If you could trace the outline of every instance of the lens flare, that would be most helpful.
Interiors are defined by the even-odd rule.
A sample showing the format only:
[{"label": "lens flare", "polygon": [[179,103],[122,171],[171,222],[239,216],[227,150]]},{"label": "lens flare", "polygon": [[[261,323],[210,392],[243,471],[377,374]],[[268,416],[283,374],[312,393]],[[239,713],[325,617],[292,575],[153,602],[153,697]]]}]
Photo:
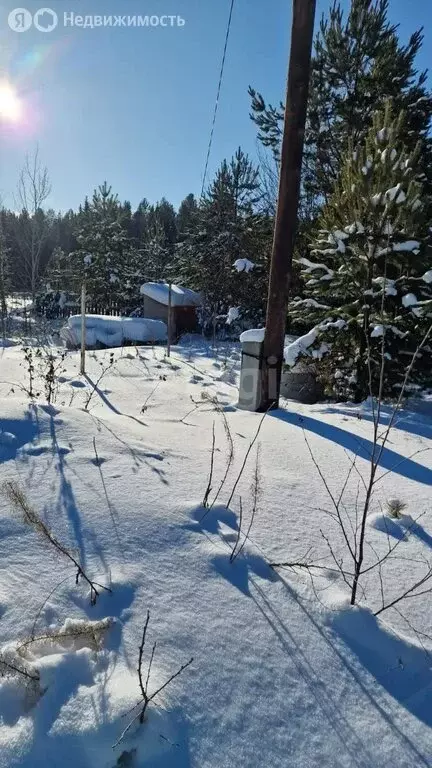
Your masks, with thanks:
[{"label": "lens flare", "polygon": [[22,115],[22,105],[19,99],[16,91],[12,85],[6,81],[0,81],[0,121],[10,122],[14,123],[19,121]]}]

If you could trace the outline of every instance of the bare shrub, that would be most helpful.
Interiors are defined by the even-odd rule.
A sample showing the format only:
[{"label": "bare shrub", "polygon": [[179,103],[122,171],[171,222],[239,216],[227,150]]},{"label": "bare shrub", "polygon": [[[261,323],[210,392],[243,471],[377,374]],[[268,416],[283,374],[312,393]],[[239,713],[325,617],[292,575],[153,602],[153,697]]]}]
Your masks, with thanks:
[{"label": "bare shrub", "polygon": [[16,510],[22,513],[24,522],[31,527],[45,542],[50,544],[55,550],[70,561],[76,569],[76,574],[75,579],[77,586],[80,580],[84,580],[90,587],[90,600],[92,605],[95,604],[100,593],[100,589],[111,592],[111,589],[94,581],[88,576],[79,562],[66,546],[60,542],[29,503],[24,490],[15,481],[9,481],[4,486],[5,493]]},{"label": "bare shrub", "polygon": [[113,747],[117,747],[121,742],[134,723],[138,720],[141,725],[144,721],[146,712],[150,703],[186,669],[193,662],[193,658],[179,668],[179,670],[169,677],[167,681],[156,689],[152,694],[149,694],[149,682],[157,644],[153,644],[146,672],[144,670],[144,652],[148,626],[150,618],[150,612],[148,611],[143,630],[142,639],[139,648],[137,673],[138,677],[139,687],[141,695],[139,701],[125,714],[127,715],[139,708],[138,712],[132,719],[123,731]]},{"label": "bare shrub", "polygon": [[[379,588],[380,606],[374,610],[375,616],[397,606],[403,601],[420,597],[432,593],[432,561],[426,558],[422,560],[425,572],[406,586],[396,590],[397,584],[392,578],[386,583],[385,568],[388,563],[396,558],[414,565],[414,559],[399,557],[400,547],[415,530],[422,513],[406,528],[404,536],[393,543],[387,531],[387,545],[383,555],[377,552],[368,534],[367,524],[377,486],[385,476],[391,473],[392,469],[379,473],[382,456],[403,404],[410,375],[416,360],[432,333],[432,324],[408,365],[398,399],[393,406],[386,426],[382,430],[381,419],[384,404],[383,391],[386,358],[383,341],[380,365],[380,380],[378,393],[374,395],[372,388],[371,357],[369,353],[369,373],[373,426],[373,436],[366,476],[361,473],[357,465],[358,456],[349,457],[349,468],[339,494],[334,493],[315,456],[304,430],[304,438],[313,463],[320,477],[331,503],[330,510],[322,509],[338,528],[342,536],[343,544],[342,552],[328,534],[321,532],[333,564],[331,569],[315,563],[311,559],[271,564],[272,568],[299,568],[307,572],[313,582],[317,573],[331,570],[340,576],[350,590],[350,604],[354,605],[365,596],[363,582],[365,578],[375,577]],[[390,517],[401,518],[406,505],[399,499],[387,500],[386,511]],[[357,477],[357,491],[350,504],[346,504],[345,498],[351,479]],[[427,449],[418,449],[408,459],[412,458]],[[348,507],[354,510],[350,515]]]},{"label": "bare shrub", "polygon": [[110,352],[108,364],[104,366],[102,362],[100,362],[101,370],[100,374],[96,381],[93,383],[85,404],[85,410],[88,410],[95,391],[97,391],[100,383],[102,379],[107,373],[114,365],[116,361],[115,362],[114,352]]}]

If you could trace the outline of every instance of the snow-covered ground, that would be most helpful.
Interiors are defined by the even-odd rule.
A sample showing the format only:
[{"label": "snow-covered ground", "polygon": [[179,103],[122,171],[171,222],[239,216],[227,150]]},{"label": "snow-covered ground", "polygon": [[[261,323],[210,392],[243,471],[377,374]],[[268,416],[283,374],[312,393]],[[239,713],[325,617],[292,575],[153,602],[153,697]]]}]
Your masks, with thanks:
[{"label": "snow-covered ground", "polygon": [[[331,566],[321,530],[329,536],[337,553],[344,551],[336,528],[325,512],[329,500],[309,453],[307,439],[334,493],[341,489],[352,457],[357,452],[359,472],[366,472],[373,430],[367,406],[284,403],[280,410],[267,415],[229,508],[225,506],[262,415],[236,410],[239,346],[220,344],[216,358],[202,343],[191,339],[165,358],[163,347],[116,350],[112,367],[109,350],[87,354],[87,376],[79,376],[79,354],[69,353],[60,369],[56,402],[49,407],[42,395],[31,402],[19,386],[28,387],[22,346],[0,348],[0,483],[17,483],[44,522],[98,584],[106,586],[93,607],[82,579],[76,586],[74,567],[23,521],[4,491],[0,495],[0,650],[4,658],[24,667],[38,682],[11,673],[0,679],[0,768],[112,768],[123,766],[134,768],[283,768],[407,768],[432,765],[432,663],[426,652],[432,628],[429,594],[403,602],[404,620],[393,610],[374,618],[381,599],[379,579],[368,579],[363,607],[349,609],[346,590],[329,570],[312,588],[308,576],[270,569],[268,562],[300,561],[308,550]],[[427,450],[432,434],[432,416],[428,402],[400,418],[381,459],[383,478],[377,489],[368,535],[376,551],[401,538],[400,555],[386,575],[388,594],[398,593],[423,572],[432,547],[432,458]],[[115,750],[113,746],[137,711],[127,713],[140,698],[137,672],[139,647],[148,609],[150,616],[144,653],[145,671],[154,641],[158,641],[149,682],[150,695],[193,656],[193,662],[149,705],[144,724],[135,723]],[[210,502],[223,477],[228,449],[223,414],[233,437],[235,460],[219,499],[203,520],[202,501],[209,477],[213,423],[215,431],[214,478]],[[237,532],[241,496],[245,531],[249,525],[255,469],[255,446],[260,443],[260,494],[249,541],[233,564],[229,559]],[[407,502],[406,516],[426,512],[405,542],[407,517],[383,527],[380,506],[390,496]],[[94,636],[78,634],[87,623],[113,618],[109,626],[94,625]],[[18,645],[55,631],[57,639]]]},{"label": "snow-covered ground", "polygon": [[18,312],[24,310],[25,308],[29,310],[32,305],[31,297],[22,295],[22,294],[15,293],[10,295],[6,297],[6,301],[7,307],[10,312]]}]

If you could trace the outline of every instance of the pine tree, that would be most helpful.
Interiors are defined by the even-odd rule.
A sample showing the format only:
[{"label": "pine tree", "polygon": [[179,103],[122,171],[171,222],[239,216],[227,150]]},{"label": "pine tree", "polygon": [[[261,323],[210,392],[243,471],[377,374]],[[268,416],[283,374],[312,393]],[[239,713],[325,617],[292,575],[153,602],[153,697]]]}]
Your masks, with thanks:
[{"label": "pine tree", "polygon": [[139,256],[129,240],[124,221],[125,213],[116,196],[112,194],[111,189],[106,182],[94,192],[91,204],[86,202],[79,217],[80,223],[76,236],[79,247],[72,255],[76,275],[79,280],[86,279],[88,294],[96,304],[106,305],[114,301],[126,304],[133,298],[137,301],[141,276],[139,268]]},{"label": "pine tree", "polygon": [[173,245],[167,244],[164,230],[161,223],[156,219],[152,225],[151,232],[147,241],[142,250],[143,266],[147,281],[165,282],[169,280],[171,276],[171,268],[173,253]]},{"label": "pine tree", "polygon": [[[179,276],[185,284],[202,292],[205,304],[205,320],[211,324],[217,317],[225,315],[229,307],[240,305],[242,315],[246,316],[253,308],[262,313],[265,295],[262,284],[266,278],[266,262],[269,231],[269,219],[256,212],[259,193],[258,171],[240,148],[230,162],[224,160],[196,212],[193,230],[189,236],[177,249],[176,259]],[[240,274],[232,267],[238,259],[247,259],[257,266],[254,274]]]},{"label": "pine tree", "polygon": [[[412,34],[406,46],[398,40],[398,28],[388,22],[388,0],[351,0],[350,11],[345,19],[340,3],[334,2],[327,18],[323,16],[315,42],[312,65],[303,167],[302,207],[312,217],[332,191],[340,172],[342,159],[350,141],[356,144],[364,138],[371,125],[374,112],[390,97],[393,101],[396,112],[406,110],[406,117],[403,138],[408,149],[412,151],[420,138],[423,142],[421,164],[432,184],[432,141],[429,135],[432,112],[432,97],[426,86],[427,74],[416,72],[416,57],[423,43],[423,35],[420,30]],[[282,103],[277,107],[267,106],[261,94],[250,88],[252,100],[252,118],[259,128],[259,138],[278,158],[284,110]]]},{"label": "pine tree", "polygon": [[79,292],[80,288],[80,282],[82,275],[77,276],[74,269],[74,260],[69,253],[58,246],[53,250],[46,274],[46,280],[55,291]]},{"label": "pine tree", "polygon": [[180,241],[185,239],[187,235],[191,233],[195,225],[197,209],[198,209],[197,202],[192,192],[181,202],[177,215],[177,229]]},{"label": "pine tree", "polygon": [[[425,335],[432,319],[432,279],[429,222],[427,212],[431,202],[424,191],[424,176],[421,160],[421,143],[412,151],[404,143],[407,117],[402,113],[395,118],[388,102],[385,112],[376,113],[366,140],[346,153],[339,183],[321,218],[319,235],[312,248],[311,259],[301,259],[305,284],[304,296],[291,304],[293,321],[315,326],[295,348],[307,356],[320,357],[325,353],[320,369],[331,392],[340,397],[352,396],[359,402],[369,394],[371,376],[373,391],[377,392],[382,356],[385,355],[384,394],[395,395],[404,378],[406,366]],[[432,386],[432,350],[430,344],[425,344],[413,370],[412,381],[417,386]]]},{"label": "pine tree", "polygon": [[145,197],[139,204],[131,219],[130,230],[130,234],[137,244],[140,246],[147,242],[149,237],[148,230],[148,214],[151,207],[147,199]]},{"label": "pine tree", "polygon": [[154,235],[158,230],[163,233],[162,242],[163,246],[169,248],[173,247],[177,240],[177,230],[176,213],[173,205],[163,198],[154,206],[149,218],[149,224]]}]

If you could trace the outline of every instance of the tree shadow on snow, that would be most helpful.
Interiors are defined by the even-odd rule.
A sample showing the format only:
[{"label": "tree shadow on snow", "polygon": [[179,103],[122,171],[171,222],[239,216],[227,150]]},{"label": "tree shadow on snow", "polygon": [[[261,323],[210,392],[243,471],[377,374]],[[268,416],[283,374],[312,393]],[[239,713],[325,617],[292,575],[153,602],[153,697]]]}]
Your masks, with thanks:
[{"label": "tree shadow on snow", "polygon": [[118,410],[116,406],[113,405],[106,395],[112,391],[108,390],[101,390],[97,384],[85,373],[85,378],[94,390],[98,395],[104,404],[114,413],[119,416],[131,419],[140,425],[148,428],[148,424],[147,424],[136,417],[132,415],[124,413]]},{"label": "tree shadow on snow", "polygon": [[[230,557],[238,531],[238,522],[237,515],[230,509],[221,505],[216,505],[210,509],[199,506],[192,511],[192,522],[183,526],[183,528],[195,532],[201,532],[205,534],[217,534],[226,545],[226,555],[217,555],[211,561],[217,572],[245,595],[250,596],[249,583],[250,574],[252,573],[265,580],[274,581],[277,577],[264,558],[259,555],[253,554],[244,548],[232,563]],[[232,533],[224,533],[224,526],[231,529]]]},{"label": "tree shadow on snow", "polygon": [[[125,448],[132,458],[134,465],[132,471],[136,474],[143,465],[147,466],[150,470],[157,475],[161,483],[169,486],[169,482],[166,478],[166,474],[164,470],[156,466],[153,462],[163,462],[166,456],[166,452],[162,453],[140,448],[133,448],[128,441],[122,438],[109,426],[101,419],[93,414],[88,412],[97,427],[98,432],[102,432],[102,427],[107,431]],[[135,417],[130,416],[131,419],[136,420]]]},{"label": "tree shadow on snow", "polygon": [[62,506],[65,510],[70,523],[79,552],[79,560],[84,568],[86,564],[86,556],[82,526],[80,515],[76,501],[72,485],[66,476],[66,471],[67,465],[64,452],[60,447],[57,440],[55,416],[58,412],[52,411],[49,413],[50,419],[50,430],[52,445],[52,454],[57,457],[57,468],[60,481],[60,489],[58,507]]},{"label": "tree shadow on snow", "polygon": [[[149,709],[145,723],[132,728],[123,741],[113,750],[113,745],[128,722],[127,718],[119,717],[110,703],[106,712],[100,711],[100,703],[89,690],[88,699],[92,709],[91,714],[86,707],[85,715],[88,722],[79,725],[75,722],[67,723],[60,712],[61,728],[50,728],[51,717],[44,721],[48,706],[42,706],[43,699],[39,702],[33,715],[35,728],[33,742],[28,753],[20,758],[19,768],[34,768],[39,765],[50,766],[62,765],[66,768],[95,768],[102,765],[108,768],[117,768],[122,765],[132,768],[191,768],[188,733],[188,724],[180,708],[166,710],[154,705]],[[73,696],[78,685],[90,686],[90,679],[81,677],[72,683],[62,679],[58,682],[65,687],[58,689],[64,704]],[[118,760],[124,753],[133,755],[132,762]],[[53,710],[58,715],[57,705]]]},{"label": "tree shadow on snow", "polygon": [[400,519],[393,519],[384,514],[372,517],[371,524],[374,529],[382,532],[389,536],[401,541],[405,539],[409,536],[413,536],[417,538],[432,549],[432,537],[418,522],[414,522],[412,518],[407,516]]},{"label": "tree shadow on snow", "polygon": [[368,610],[361,608],[352,608],[335,614],[330,624],[333,631],[339,635],[347,646],[357,655],[362,665],[397,701],[417,718],[432,728],[432,708],[430,704],[432,692],[432,669],[430,657],[424,649],[393,633],[378,621]]},{"label": "tree shadow on snow", "polygon": [[237,530],[237,517],[235,513],[226,507],[220,505],[216,505],[210,509],[200,506],[196,507],[191,514],[192,523],[184,525],[184,528],[194,531],[205,531],[209,533],[221,534],[221,524],[225,525],[233,530]]},{"label": "tree shadow on snow", "polygon": [[258,555],[251,554],[243,549],[239,556],[231,563],[229,555],[217,555],[212,560],[215,570],[225,579],[247,596],[251,597],[250,586],[250,578],[252,574],[264,580],[273,581],[277,580],[277,576],[269,566],[264,558]]},{"label": "tree shadow on snow", "polygon": [[[368,462],[373,454],[374,448],[372,441],[311,417],[305,416],[281,409],[269,412],[269,416],[279,419],[287,423],[318,435],[337,444]],[[383,449],[379,463],[382,468],[400,475],[408,479],[427,485],[432,485],[432,470],[388,448]]]},{"label": "tree shadow on snow", "polygon": [[[330,627],[330,633],[319,623],[314,615],[283,576],[279,575],[279,580],[286,590],[292,602],[290,609],[296,613],[299,609],[309,621],[311,633],[315,634],[315,642],[323,641],[332,651],[358,687],[358,696],[365,706],[375,711],[377,723],[381,720],[384,728],[388,728],[397,742],[404,765],[414,765],[429,768],[430,762],[419,750],[414,742],[395,721],[377,693],[374,681],[365,679],[361,671],[343,651],[340,643],[336,641],[336,636],[340,637],[344,645],[356,653],[364,669],[369,670],[390,693],[397,692],[397,687],[388,685],[398,666],[398,656],[402,651],[405,661],[412,646],[398,638],[392,649],[386,639],[394,637],[381,628],[376,618],[364,609],[348,609],[343,613],[332,614],[334,623]],[[362,768],[377,768],[376,755],[367,738],[351,721],[340,701],[340,696],[335,697],[332,689],[322,681],[319,669],[314,669],[305,651],[302,637],[297,637],[289,622],[282,618],[260,586],[252,579],[254,593],[252,597],[257,607],[272,628],[277,638],[291,659],[316,700],[331,729],[336,731],[350,756],[353,764]],[[359,626],[355,626],[355,618],[350,628],[350,612],[358,612],[371,618],[368,630],[374,632],[371,645],[383,649],[383,656],[376,655],[372,648],[370,653],[363,652],[360,637],[364,638],[365,621],[360,620]],[[413,657],[418,666],[414,671],[420,686],[423,678],[418,675],[420,668],[424,670],[428,660],[425,652],[415,647]],[[426,673],[425,697],[431,689],[431,668]],[[416,706],[411,700],[411,712],[419,708],[419,697]],[[407,706],[402,697],[396,696],[402,705]],[[384,636],[377,637],[382,631]]]},{"label": "tree shadow on snow", "polygon": [[394,538],[395,539],[401,541],[406,538],[406,530],[393,519],[384,514],[380,514],[372,517],[370,520],[370,524],[372,528]]},{"label": "tree shadow on snow", "polygon": [[70,597],[73,601],[87,616],[91,620],[101,620],[108,616],[119,618],[121,620],[126,616],[135,596],[136,585],[127,582],[121,583],[114,582],[106,585],[113,591],[109,592],[104,590],[100,590],[99,596],[95,605],[91,605],[87,596],[84,596],[75,590],[71,592]]},{"label": "tree shadow on snow", "polygon": [[18,450],[25,445],[33,443],[39,436],[39,425],[35,416],[33,409],[28,408],[23,419],[10,419],[0,417],[0,463],[7,462],[16,458]]},{"label": "tree shadow on snow", "polygon": [[409,529],[410,535],[414,535],[421,541],[429,547],[432,548],[432,537],[423,527],[418,524]]},{"label": "tree shadow on snow", "polygon": [[[401,409],[394,420],[392,428],[404,431],[411,434],[421,437],[432,438],[432,402],[422,401],[414,401],[409,403],[407,408]],[[348,404],[338,405],[330,405],[322,410],[321,413],[336,414],[356,418],[360,415],[363,420],[373,423],[374,419],[371,407],[366,403],[362,405],[352,405]],[[393,414],[393,409],[389,406],[381,405],[380,424],[384,426],[388,425]]]}]

